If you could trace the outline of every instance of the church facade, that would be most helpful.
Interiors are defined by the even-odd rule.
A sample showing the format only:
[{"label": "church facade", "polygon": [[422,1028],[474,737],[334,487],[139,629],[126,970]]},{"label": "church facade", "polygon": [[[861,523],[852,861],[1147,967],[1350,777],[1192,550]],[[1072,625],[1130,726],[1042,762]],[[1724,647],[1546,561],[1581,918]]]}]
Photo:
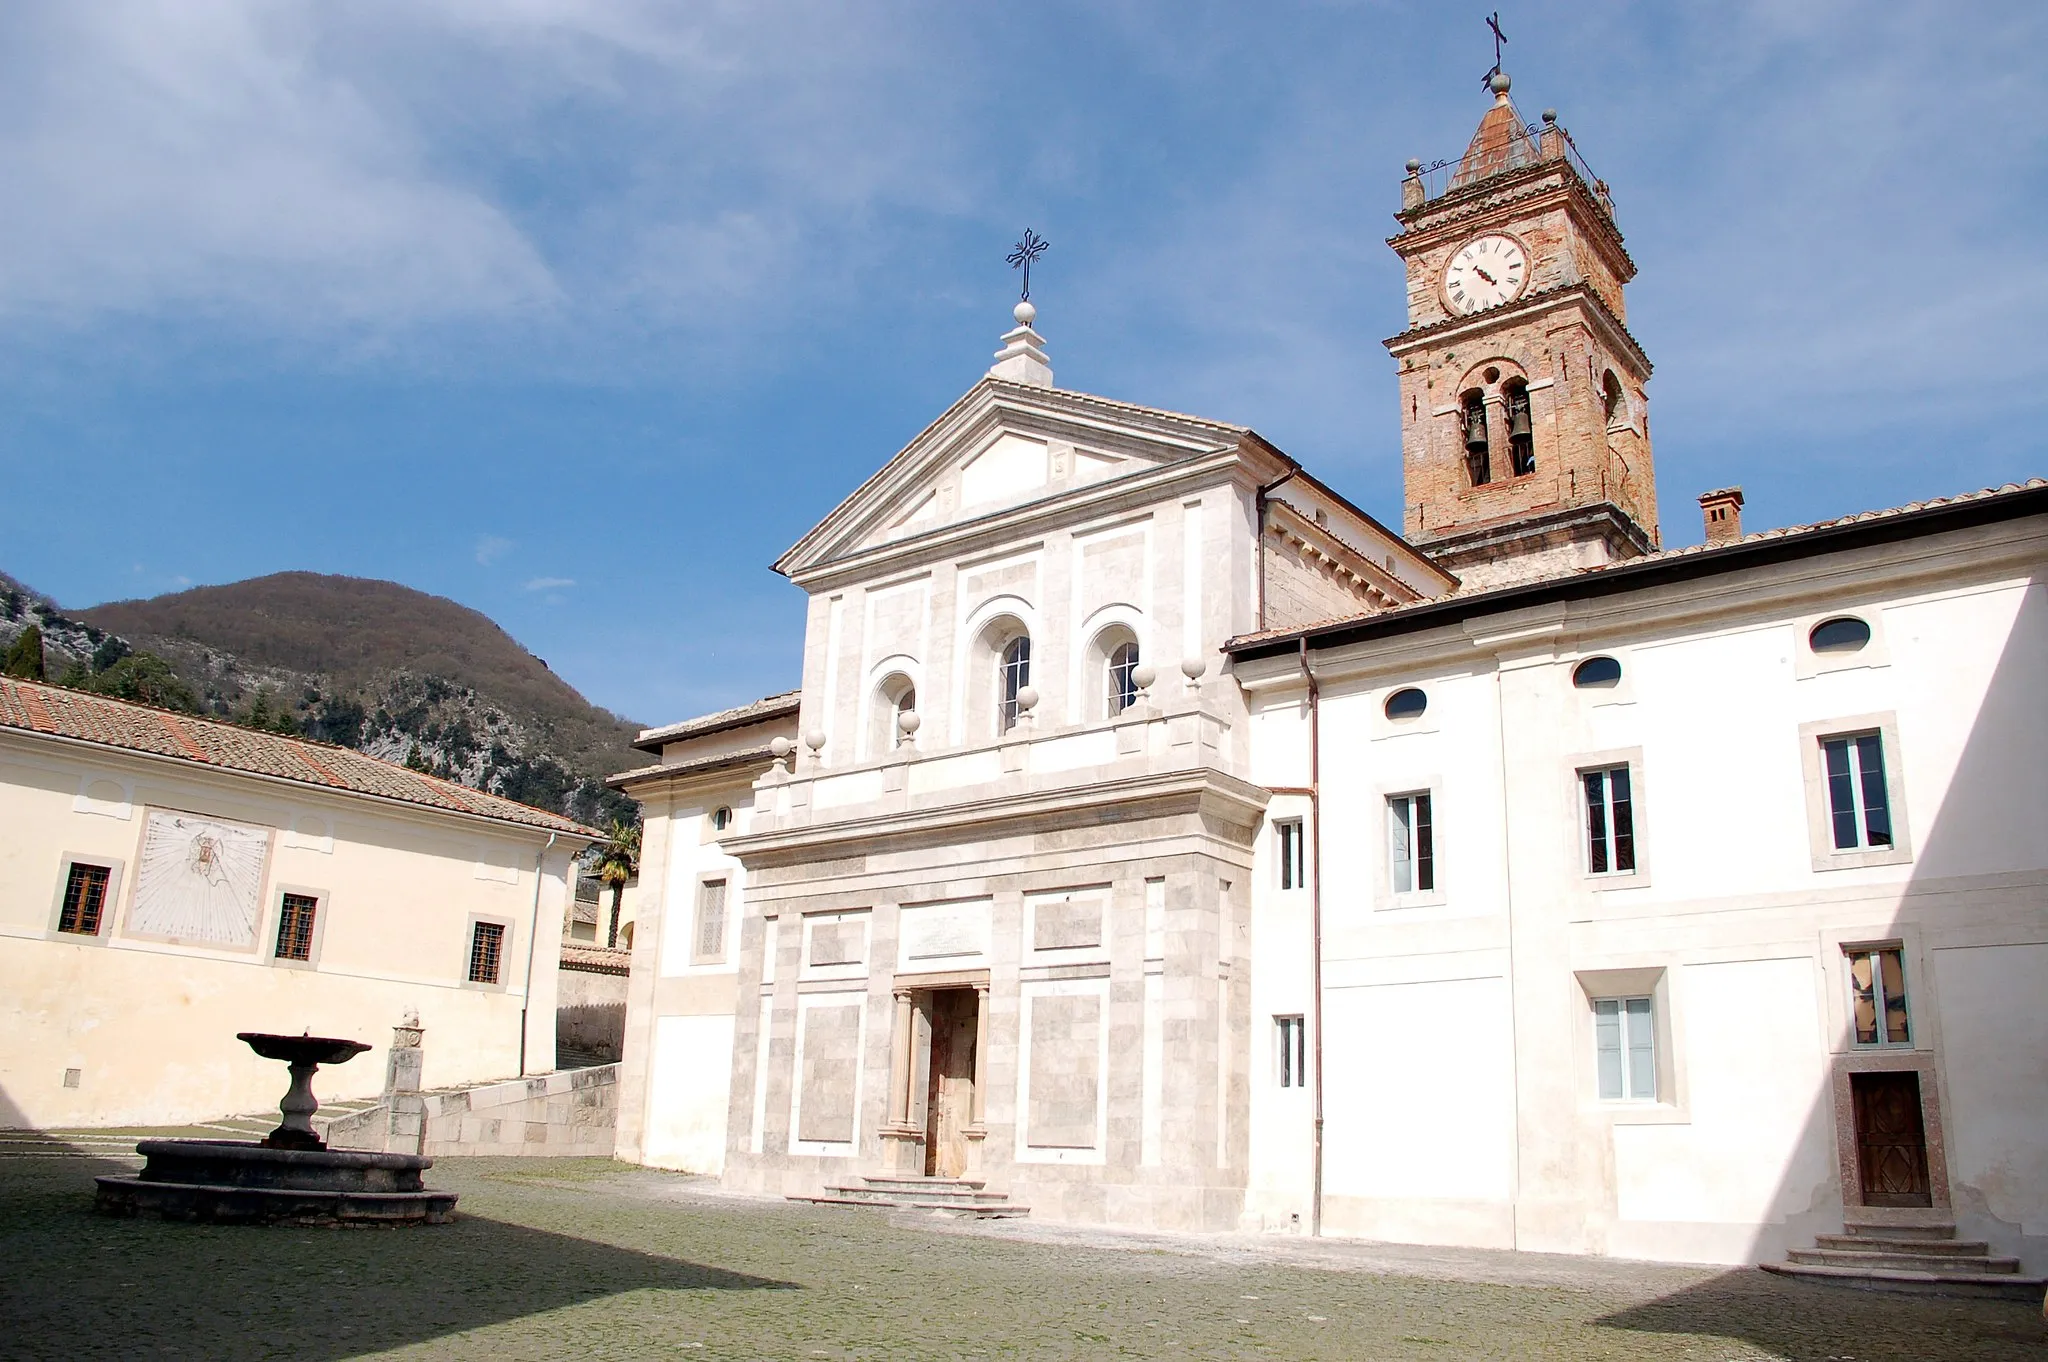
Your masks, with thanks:
[{"label": "church facade", "polygon": [[1553,117],[1525,125],[1497,76],[1493,103],[1457,164],[1409,171],[1392,246],[1408,265],[1409,323],[1395,338],[1406,500],[1399,533],[1353,507],[1252,430],[1058,389],[1027,302],[989,373],[776,564],[809,598],[801,691],[642,736],[658,763],[618,778],[647,814],[621,1101],[621,1156],[718,1174],[735,1189],[826,1198],[978,1185],[1046,1217],[1166,1228],[1261,1229],[1712,1262],[1762,1261],[1850,1225],[1957,1231],[2036,1273],[2048,1271],[2048,1136],[2038,1125],[2048,1028],[2032,1000],[2048,977],[2048,744],[2031,712],[2048,670],[2048,486],[2036,483],[1792,530],[1743,535],[1738,488],[1702,497],[1706,545],[1663,549],[1645,395],[1651,365],[1625,324],[1630,262],[1609,199]]}]

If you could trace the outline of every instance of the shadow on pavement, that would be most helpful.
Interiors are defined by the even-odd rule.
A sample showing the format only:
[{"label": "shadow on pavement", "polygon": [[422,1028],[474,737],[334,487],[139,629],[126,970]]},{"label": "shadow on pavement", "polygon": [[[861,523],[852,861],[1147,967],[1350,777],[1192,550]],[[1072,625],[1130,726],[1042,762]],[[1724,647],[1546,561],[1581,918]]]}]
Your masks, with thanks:
[{"label": "shadow on pavement", "polygon": [[394,1349],[628,1292],[795,1289],[795,1285],[469,1214],[449,1225],[398,1229],[333,1229],[220,1226],[103,1217],[92,1210],[93,1176],[135,1168],[102,1157],[0,1157],[0,1359],[173,1356],[224,1360],[288,1357],[326,1362]]},{"label": "shadow on pavement", "polygon": [[1885,1351],[1885,1338],[1924,1340],[1932,1329],[1943,1339],[1941,1357],[1950,1361],[2048,1357],[2048,1330],[2043,1327],[2038,1303],[1989,1299],[1941,1298],[1867,1291],[1774,1278],[1754,1269],[1736,1269],[1688,1288],[1603,1316],[1597,1322],[1605,1327],[1645,1333],[1718,1337],[1746,1342],[1781,1357],[1810,1357],[1816,1337],[1837,1337],[1843,1351],[1868,1360],[1928,1356],[1917,1343],[1903,1345],[1904,1351]]}]

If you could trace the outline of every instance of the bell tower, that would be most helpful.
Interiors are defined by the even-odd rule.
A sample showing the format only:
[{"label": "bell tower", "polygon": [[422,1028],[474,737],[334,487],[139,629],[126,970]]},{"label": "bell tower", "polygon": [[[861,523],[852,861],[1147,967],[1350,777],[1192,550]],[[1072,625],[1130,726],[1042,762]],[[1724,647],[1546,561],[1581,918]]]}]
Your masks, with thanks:
[{"label": "bell tower", "polygon": [[1591,174],[1553,110],[1527,126],[1509,96],[1510,78],[1496,68],[1487,81],[1492,101],[1461,159],[1428,167],[1409,161],[1397,234],[1388,241],[1407,266],[1408,326],[1386,344],[1398,367],[1403,445],[1406,538],[1473,589],[1639,556],[1660,545],[1645,389],[1652,365],[1626,326],[1624,288],[1636,271],[1616,226],[1607,186]]}]

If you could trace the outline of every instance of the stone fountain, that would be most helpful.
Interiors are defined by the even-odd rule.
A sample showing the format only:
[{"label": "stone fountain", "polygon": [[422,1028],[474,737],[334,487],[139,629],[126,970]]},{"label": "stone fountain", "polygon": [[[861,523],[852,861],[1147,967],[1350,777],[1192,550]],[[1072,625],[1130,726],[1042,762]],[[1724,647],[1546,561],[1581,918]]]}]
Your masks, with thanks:
[{"label": "stone fountain", "polygon": [[326,1224],[433,1224],[451,1221],[457,1194],[424,1189],[422,1175],[434,1160],[416,1155],[328,1149],[310,1122],[318,1107],[310,1085],[319,1066],[343,1063],[371,1047],[358,1041],[323,1037],[238,1033],[259,1056],[288,1064],[291,1084],[280,1104],[282,1123],[261,1142],[196,1139],[143,1140],[136,1147],[147,1163],[133,1177],[99,1176],[96,1206],[102,1212],[125,1217],[151,1211],[167,1219],[227,1222]]}]

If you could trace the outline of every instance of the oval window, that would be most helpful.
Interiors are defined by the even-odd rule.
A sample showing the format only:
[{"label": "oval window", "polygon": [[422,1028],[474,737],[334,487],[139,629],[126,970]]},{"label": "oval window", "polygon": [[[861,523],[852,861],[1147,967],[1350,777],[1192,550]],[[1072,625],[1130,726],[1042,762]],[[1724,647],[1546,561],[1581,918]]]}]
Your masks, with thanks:
[{"label": "oval window", "polygon": [[1816,653],[1846,653],[1858,651],[1867,645],[1871,636],[1870,626],[1861,619],[1845,616],[1826,620],[1814,627],[1809,636],[1810,648]]},{"label": "oval window", "polygon": [[1426,694],[1419,688],[1410,687],[1397,690],[1385,702],[1384,713],[1389,720],[1397,722],[1413,721],[1424,713],[1428,703]]},{"label": "oval window", "polygon": [[719,807],[712,815],[711,822],[715,831],[725,831],[729,826],[732,819],[732,810],[728,807]]},{"label": "oval window", "polygon": [[1620,683],[1623,668],[1617,659],[1607,656],[1596,656],[1580,662],[1574,669],[1572,675],[1573,685],[1578,688],[1613,688]]}]

